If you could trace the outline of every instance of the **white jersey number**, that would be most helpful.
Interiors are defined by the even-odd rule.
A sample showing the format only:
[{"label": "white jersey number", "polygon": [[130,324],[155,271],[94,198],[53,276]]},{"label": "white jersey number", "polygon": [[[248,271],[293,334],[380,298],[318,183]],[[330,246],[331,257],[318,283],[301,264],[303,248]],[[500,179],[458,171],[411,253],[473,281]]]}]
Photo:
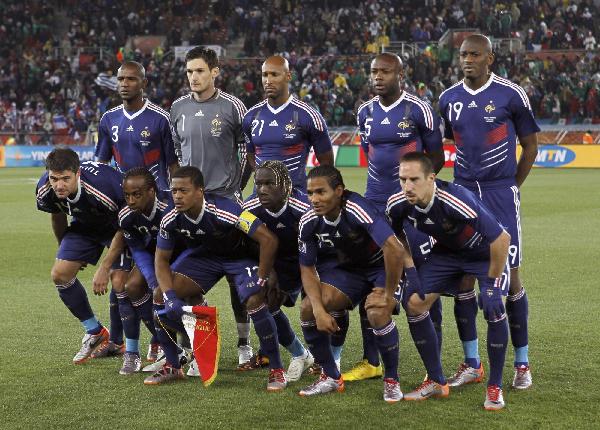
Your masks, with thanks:
[{"label": "white jersey number", "polygon": [[252,129],[251,133],[252,137],[255,137],[256,135],[256,129],[259,125],[260,123],[260,127],[258,131],[258,135],[259,137],[262,133],[265,120],[253,120],[252,123]]},{"label": "white jersey number", "polygon": [[448,118],[451,123],[452,119],[452,112],[456,113],[455,114],[455,120],[458,120],[460,116],[461,112],[463,108],[463,103],[461,102],[458,102],[454,103],[450,103],[448,106]]},{"label": "white jersey number", "polygon": [[117,126],[112,126],[111,130],[113,131],[112,135],[112,139],[114,143],[118,142],[118,135],[119,127]]}]

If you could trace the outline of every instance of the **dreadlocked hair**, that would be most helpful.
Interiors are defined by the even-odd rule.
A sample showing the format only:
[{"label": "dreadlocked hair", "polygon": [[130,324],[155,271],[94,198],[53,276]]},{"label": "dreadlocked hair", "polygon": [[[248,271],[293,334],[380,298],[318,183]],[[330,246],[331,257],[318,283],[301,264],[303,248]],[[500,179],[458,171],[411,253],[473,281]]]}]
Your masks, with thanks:
[{"label": "dreadlocked hair", "polygon": [[291,195],[292,187],[292,181],[288,170],[286,165],[282,162],[278,160],[266,160],[256,168],[259,169],[268,169],[272,171],[275,178],[275,186],[282,187],[284,191],[284,195],[286,199]]},{"label": "dreadlocked hair", "polygon": [[155,180],[151,172],[145,167],[135,167],[128,170],[125,174],[123,179],[123,183],[128,179],[134,177],[143,177],[145,181],[145,185],[150,188],[154,189],[155,192],[158,192],[158,188]]}]

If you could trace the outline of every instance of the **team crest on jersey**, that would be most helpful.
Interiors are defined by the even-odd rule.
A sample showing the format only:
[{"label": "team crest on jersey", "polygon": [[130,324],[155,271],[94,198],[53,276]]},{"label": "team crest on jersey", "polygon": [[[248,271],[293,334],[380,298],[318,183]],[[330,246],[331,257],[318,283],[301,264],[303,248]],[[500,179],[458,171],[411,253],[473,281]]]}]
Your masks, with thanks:
[{"label": "team crest on jersey", "polygon": [[293,121],[285,125],[285,131],[287,131],[283,134],[285,139],[292,139],[296,137],[296,133],[294,133],[292,132],[296,129],[296,125]]},{"label": "team crest on jersey", "polygon": [[146,139],[150,137],[151,133],[148,131],[147,127],[140,133],[142,137]]},{"label": "team crest on jersey", "polygon": [[403,130],[410,128],[410,123],[405,119],[404,119],[398,123],[398,128],[402,129]]},{"label": "team crest on jersey", "polygon": [[220,137],[222,130],[221,125],[222,127],[222,122],[220,118],[219,120],[219,115],[217,114],[215,118],[211,121],[211,132],[212,136],[216,137]]},{"label": "team crest on jersey", "polygon": [[[486,113],[491,114],[496,108],[492,100],[490,100],[489,104],[486,105],[484,109]],[[486,116],[484,116],[484,120],[489,123],[491,123],[495,121],[496,119],[496,117]]]},{"label": "team crest on jersey", "polygon": [[410,120],[404,116],[403,120],[398,123],[398,127],[401,131],[397,133],[396,134],[401,138],[407,138],[411,136],[412,132],[411,130],[412,126]]}]

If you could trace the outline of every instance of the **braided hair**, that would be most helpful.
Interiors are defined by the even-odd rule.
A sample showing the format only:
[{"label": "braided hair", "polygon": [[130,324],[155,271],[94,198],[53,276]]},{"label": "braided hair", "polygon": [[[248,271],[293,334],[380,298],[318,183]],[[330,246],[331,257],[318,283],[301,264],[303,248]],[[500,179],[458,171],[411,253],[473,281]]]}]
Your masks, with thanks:
[{"label": "braided hair", "polygon": [[265,168],[271,170],[275,178],[275,186],[283,188],[284,192],[284,198],[287,199],[291,195],[292,187],[292,181],[288,170],[286,166],[282,161],[276,160],[267,160],[258,166],[256,170]]},{"label": "braided hair", "polygon": [[155,180],[151,172],[145,167],[135,167],[128,170],[125,174],[123,180],[123,184],[128,179],[134,177],[143,177],[145,181],[145,185],[150,188],[154,189],[155,192],[158,192],[158,188]]}]

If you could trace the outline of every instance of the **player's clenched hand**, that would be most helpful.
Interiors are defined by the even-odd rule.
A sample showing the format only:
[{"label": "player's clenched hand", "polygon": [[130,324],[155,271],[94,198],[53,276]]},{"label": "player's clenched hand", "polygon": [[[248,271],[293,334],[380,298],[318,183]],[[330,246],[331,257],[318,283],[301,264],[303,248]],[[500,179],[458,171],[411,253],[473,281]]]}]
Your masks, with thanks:
[{"label": "player's clenched hand", "polygon": [[108,288],[109,276],[109,270],[102,267],[99,267],[96,271],[94,275],[93,282],[93,290],[95,295],[102,295],[106,294]]},{"label": "player's clenched hand", "polygon": [[176,320],[180,319],[183,314],[183,303],[177,296],[174,290],[170,290],[164,293],[165,301],[165,309],[169,318]]},{"label": "player's clenched hand", "polygon": [[489,321],[494,321],[500,318],[505,312],[505,308],[502,299],[502,294],[501,289],[499,286],[499,279],[489,278],[480,288],[480,293],[478,301],[479,307],[483,310],[484,318]]},{"label": "player's clenched hand", "polygon": [[315,316],[317,326],[317,330],[332,334],[340,330],[334,318],[327,312],[323,312]]}]

